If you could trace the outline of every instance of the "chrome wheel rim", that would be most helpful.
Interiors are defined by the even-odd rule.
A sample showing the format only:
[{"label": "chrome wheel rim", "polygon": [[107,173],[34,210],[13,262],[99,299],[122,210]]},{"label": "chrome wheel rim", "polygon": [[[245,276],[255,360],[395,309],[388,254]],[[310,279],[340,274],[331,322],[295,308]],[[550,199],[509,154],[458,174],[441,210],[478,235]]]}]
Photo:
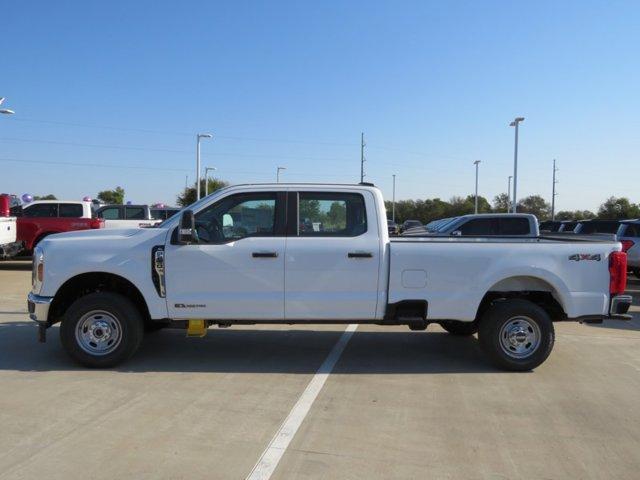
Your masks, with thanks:
[{"label": "chrome wheel rim", "polygon": [[538,348],[540,344],[541,334],[537,323],[528,317],[522,316],[517,316],[509,319],[502,327],[499,334],[500,345],[503,351],[509,356],[516,359],[520,359],[525,358],[533,354]]},{"label": "chrome wheel rim", "polygon": [[122,329],[120,321],[112,314],[108,312],[100,310],[93,310],[83,315],[77,324],[76,331],[76,339],[78,344],[82,350],[90,354],[99,356],[106,355],[114,351],[120,344],[122,337]]}]

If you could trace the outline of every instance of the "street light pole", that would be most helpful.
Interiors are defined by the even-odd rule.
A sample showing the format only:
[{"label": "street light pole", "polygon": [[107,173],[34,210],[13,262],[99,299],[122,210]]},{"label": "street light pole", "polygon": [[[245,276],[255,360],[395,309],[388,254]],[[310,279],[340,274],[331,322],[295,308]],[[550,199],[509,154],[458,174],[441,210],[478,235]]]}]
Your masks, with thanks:
[{"label": "street light pole", "polygon": [[507,200],[507,213],[509,213],[511,205],[511,181],[513,177],[514,176],[508,176],[508,181]]},{"label": "street light pole", "polygon": [[556,220],[555,219],[555,198],[557,194],[556,191],[556,171],[558,170],[556,167],[556,161],[554,158],[553,163],[553,177],[552,184],[553,182],[552,189],[552,204],[551,211],[552,221]]},{"label": "street light pole", "polygon": [[286,167],[277,166],[277,183],[281,183],[279,181],[280,175],[280,171],[286,170]]},{"label": "street light pole", "polygon": [[200,152],[200,142],[202,138],[210,138],[214,136],[210,134],[197,134],[196,162],[196,190],[197,200],[199,200],[201,195],[200,194],[201,169]]},{"label": "street light pole", "polygon": [[519,123],[526,119],[523,117],[516,117],[509,125],[515,127],[515,133],[514,156],[514,164],[513,187],[513,192],[512,213],[516,213],[517,205],[517,171],[518,149],[518,135]]},{"label": "street light pole", "polygon": [[475,162],[474,160],[475,170],[475,214],[478,214],[478,178],[479,166],[480,160],[476,160]]},{"label": "street light pole", "polygon": [[393,185],[392,204],[392,222],[395,223],[395,201],[396,181],[396,174],[392,174],[393,180]]},{"label": "street light pole", "polygon": [[208,194],[208,172],[211,171],[215,171],[218,169],[215,167],[205,167],[205,198]]}]

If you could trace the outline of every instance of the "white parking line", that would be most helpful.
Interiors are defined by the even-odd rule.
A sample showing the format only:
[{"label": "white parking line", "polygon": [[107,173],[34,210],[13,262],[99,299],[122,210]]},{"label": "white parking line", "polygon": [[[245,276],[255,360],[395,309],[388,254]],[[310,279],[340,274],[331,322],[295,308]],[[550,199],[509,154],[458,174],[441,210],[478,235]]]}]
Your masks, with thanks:
[{"label": "white parking line", "polygon": [[313,377],[259,459],[246,480],[268,480],[272,475],[290,443],[303,421],[334,367],[357,328],[357,324],[350,324],[343,333]]}]

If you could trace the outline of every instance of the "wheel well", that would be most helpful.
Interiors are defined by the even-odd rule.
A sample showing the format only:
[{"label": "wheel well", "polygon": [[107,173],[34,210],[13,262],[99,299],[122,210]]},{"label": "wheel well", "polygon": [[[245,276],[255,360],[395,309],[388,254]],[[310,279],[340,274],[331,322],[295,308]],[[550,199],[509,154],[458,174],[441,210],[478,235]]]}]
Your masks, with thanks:
[{"label": "wheel well", "polygon": [[51,324],[61,321],[65,312],[72,303],[79,298],[87,294],[102,291],[106,291],[118,293],[130,299],[140,312],[145,321],[150,318],[149,311],[143,296],[138,289],[133,283],[121,276],[109,273],[101,272],[92,272],[78,275],[66,281],[58,290],[51,305],[49,314],[48,323]]},{"label": "wheel well", "polygon": [[494,302],[503,300],[516,298],[531,301],[545,310],[553,321],[559,321],[566,320],[567,315],[559,301],[557,293],[554,287],[544,280],[534,277],[521,276],[506,279],[497,283],[486,293],[481,302],[477,312],[476,319],[480,319],[484,313]]}]

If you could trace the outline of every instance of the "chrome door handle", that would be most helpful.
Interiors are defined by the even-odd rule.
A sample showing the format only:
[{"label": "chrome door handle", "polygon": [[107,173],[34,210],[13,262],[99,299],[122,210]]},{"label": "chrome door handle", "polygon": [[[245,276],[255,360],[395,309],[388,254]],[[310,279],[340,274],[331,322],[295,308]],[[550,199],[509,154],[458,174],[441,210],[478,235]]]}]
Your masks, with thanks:
[{"label": "chrome door handle", "polygon": [[349,252],[348,254],[348,258],[372,258],[373,256],[374,255],[370,252]]},{"label": "chrome door handle", "polygon": [[278,257],[278,253],[276,252],[253,252],[252,255],[253,258],[276,258]]}]

